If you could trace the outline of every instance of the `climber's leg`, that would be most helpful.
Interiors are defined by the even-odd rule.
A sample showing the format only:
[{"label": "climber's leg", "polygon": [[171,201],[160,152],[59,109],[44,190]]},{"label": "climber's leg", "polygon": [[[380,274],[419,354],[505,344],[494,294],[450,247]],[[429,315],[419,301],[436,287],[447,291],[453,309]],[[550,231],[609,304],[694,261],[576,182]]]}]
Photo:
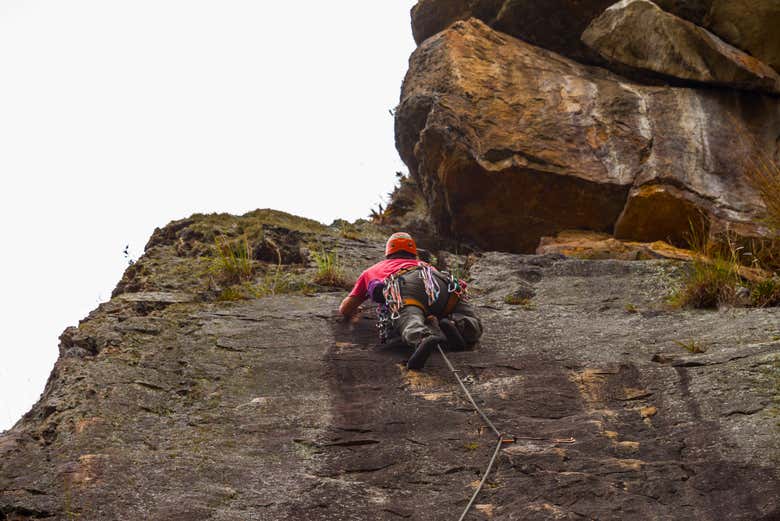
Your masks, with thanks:
[{"label": "climber's leg", "polygon": [[401,309],[399,318],[396,321],[396,327],[402,339],[409,347],[416,348],[422,339],[435,333],[431,327],[426,322],[426,318],[422,310],[415,306],[406,306]]},{"label": "climber's leg", "polygon": [[467,345],[472,347],[479,340],[483,333],[483,329],[481,321],[476,314],[473,306],[466,302],[460,301],[456,306],[451,315],[452,321]]}]

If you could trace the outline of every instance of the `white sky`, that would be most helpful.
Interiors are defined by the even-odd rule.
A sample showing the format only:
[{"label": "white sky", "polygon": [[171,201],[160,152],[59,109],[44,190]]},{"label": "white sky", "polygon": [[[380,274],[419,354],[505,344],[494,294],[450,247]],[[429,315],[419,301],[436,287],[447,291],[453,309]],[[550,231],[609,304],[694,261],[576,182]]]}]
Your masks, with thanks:
[{"label": "white sky", "polygon": [[408,13],[415,0],[347,0],[280,2],[253,0],[0,0],[0,214],[2,226],[0,340],[0,430],[8,428],[37,400],[57,356],[58,335],[108,298],[127,264],[121,252],[127,243],[137,257],[154,228],[196,212],[242,212],[269,206],[329,223],[336,218],[364,218],[392,187],[395,171],[405,170],[394,147],[393,120],[388,111],[396,105],[409,54],[414,50]]}]

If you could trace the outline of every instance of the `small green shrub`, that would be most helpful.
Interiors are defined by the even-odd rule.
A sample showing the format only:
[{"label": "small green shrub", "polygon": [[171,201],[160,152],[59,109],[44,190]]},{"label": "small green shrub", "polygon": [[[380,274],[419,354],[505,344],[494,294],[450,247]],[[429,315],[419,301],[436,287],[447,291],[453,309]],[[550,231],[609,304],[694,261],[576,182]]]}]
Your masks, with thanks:
[{"label": "small green shrub", "polygon": [[736,298],[736,289],[740,284],[741,280],[735,273],[730,265],[716,260],[710,264],[694,260],[690,273],[683,286],[673,297],[672,302],[682,307],[705,308],[716,308],[720,305],[734,302]]},{"label": "small green shrub", "polygon": [[217,298],[218,301],[235,301],[242,300],[248,298],[247,294],[244,290],[244,286],[234,285],[223,289]]},{"label": "small green shrub", "polygon": [[316,265],[317,271],[314,277],[314,282],[320,285],[334,287],[348,287],[349,283],[346,279],[344,271],[336,251],[325,251],[324,249],[318,250],[311,250],[311,256]]},{"label": "small green shrub", "polygon": [[730,236],[726,234],[724,242],[716,242],[708,235],[703,217],[701,223],[691,222],[688,243],[695,255],[688,274],[683,280],[683,284],[671,297],[672,304],[681,307],[706,308],[716,308],[721,305],[733,304],[738,301],[738,289],[746,284],[740,274],[741,264],[740,260],[741,248],[737,246]]},{"label": "small green shrub", "polygon": [[716,308],[722,305],[729,305],[763,307],[780,306],[780,277],[762,269],[761,263],[754,254],[744,255],[742,246],[737,246],[736,239],[727,233],[721,241],[697,238],[692,233],[691,248],[696,254],[688,274],[683,280],[683,285],[671,296],[671,303],[680,307],[705,308]]},{"label": "small green shrub", "polygon": [[281,271],[281,266],[277,266],[275,272],[267,271],[254,287],[256,297],[262,297],[286,294],[308,294],[313,293],[313,289],[307,281],[301,276],[297,276],[293,273],[285,272]]},{"label": "small green shrub", "polygon": [[305,280],[303,276],[297,276],[293,273],[282,271],[280,265],[274,269],[270,269],[253,282],[246,282],[229,286],[223,289],[217,297],[218,301],[228,302],[286,294],[306,294],[313,293],[313,289]]},{"label": "small green shrub", "polygon": [[254,274],[254,267],[252,259],[251,250],[246,235],[236,240],[232,240],[222,235],[215,237],[215,245],[216,255],[211,270],[223,283],[230,284],[236,284],[251,281]]},{"label": "small green shrub", "polygon": [[780,306],[780,277],[776,275],[773,277],[757,282],[752,285],[751,297],[754,304],[759,307]]}]

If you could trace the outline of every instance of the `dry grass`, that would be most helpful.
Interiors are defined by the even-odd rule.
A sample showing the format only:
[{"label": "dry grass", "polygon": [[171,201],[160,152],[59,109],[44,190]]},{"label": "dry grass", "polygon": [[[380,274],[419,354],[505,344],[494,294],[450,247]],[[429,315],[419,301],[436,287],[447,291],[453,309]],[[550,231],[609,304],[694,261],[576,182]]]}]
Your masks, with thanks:
[{"label": "dry grass", "polygon": [[324,286],[343,288],[348,288],[351,286],[347,280],[342,266],[336,251],[325,251],[324,249],[318,250],[311,250],[311,256],[316,265],[317,271],[314,277],[314,283]]},{"label": "dry grass", "polygon": [[223,235],[215,237],[215,245],[216,255],[211,268],[212,273],[222,282],[226,284],[239,284],[251,281],[254,274],[254,268],[251,251],[246,235],[236,239],[232,240]]},{"label": "dry grass", "polygon": [[751,183],[761,196],[766,207],[767,214],[765,218],[766,223],[775,233],[780,235],[780,166],[764,154],[756,154],[749,158],[747,172]]},{"label": "dry grass", "polygon": [[739,259],[739,252],[731,241],[727,241],[726,248],[711,239],[703,217],[699,222],[690,222],[690,231],[688,237],[688,244],[694,255],[690,271],[684,281],[683,285],[672,297],[672,303],[680,307],[707,308],[716,308],[722,305],[732,304],[736,299],[738,289],[741,285],[742,279],[739,273],[740,264]]},{"label": "dry grass", "polygon": [[259,276],[251,258],[251,249],[245,236],[240,239],[231,243],[228,239],[221,237],[217,239],[217,247],[218,255],[212,268],[219,276],[221,282],[228,285],[218,294],[217,301],[235,301],[253,298],[258,298],[283,294],[297,293],[302,294],[310,293],[312,289],[308,283],[293,273],[284,271],[281,249],[272,239],[266,237],[265,242],[271,246],[275,252],[278,262],[274,265],[268,265]]},{"label": "dry grass", "polygon": [[515,294],[509,294],[504,297],[504,303],[513,306],[519,306],[528,311],[532,311],[536,309],[536,307],[531,298],[525,297]]},{"label": "dry grass", "polygon": [[694,339],[688,341],[684,341],[674,340],[675,344],[685,349],[689,352],[693,354],[699,354],[704,353],[708,350],[700,342]]},{"label": "dry grass", "polygon": [[680,307],[703,308],[717,308],[721,306],[738,306],[763,307],[780,305],[780,276],[762,268],[759,258],[743,246],[739,245],[736,237],[728,232],[717,238],[711,237],[702,226],[692,224],[688,242],[694,254],[690,270],[682,285],[671,297],[672,304]]},{"label": "dry grass", "polygon": [[[766,212],[763,222],[769,230],[771,237],[765,239],[753,241],[748,246],[763,268],[780,273],[780,164],[766,152],[766,147],[761,145],[754,136],[746,132],[737,133],[737,138],[744,151],[743,167],[748,181],[760,196],[764,204]],[[740,128],[736,122],[734,128]]]}]

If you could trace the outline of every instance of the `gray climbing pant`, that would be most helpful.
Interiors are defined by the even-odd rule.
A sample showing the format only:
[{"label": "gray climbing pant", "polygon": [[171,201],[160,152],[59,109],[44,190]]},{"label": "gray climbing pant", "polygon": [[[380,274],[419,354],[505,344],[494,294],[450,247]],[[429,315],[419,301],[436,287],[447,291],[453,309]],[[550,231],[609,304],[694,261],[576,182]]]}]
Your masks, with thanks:
[{"label": "gray climbing pant", "polygon": [[[413,348],[417,347],[422,339],[432,335],[443,335],[434,325],[426,323],[426,315],[418,306],[408,305],[401,309],[399,318],[395,321],[394,326],[404,343]],[[482,324],[471,305],[461,300],[455,307],[450,317],[463,338],[468,345],[473,345],[479,340],[483,331]],[[419,269],[400,276],[400,293],[403,298],[410,298],[427,305],[428,299]],[[435,273],[441,289],[439,297],[429,308],[432,314],[438,316],[443,312],[449,299],[447,288],[449,282],[445,276]]]}]

